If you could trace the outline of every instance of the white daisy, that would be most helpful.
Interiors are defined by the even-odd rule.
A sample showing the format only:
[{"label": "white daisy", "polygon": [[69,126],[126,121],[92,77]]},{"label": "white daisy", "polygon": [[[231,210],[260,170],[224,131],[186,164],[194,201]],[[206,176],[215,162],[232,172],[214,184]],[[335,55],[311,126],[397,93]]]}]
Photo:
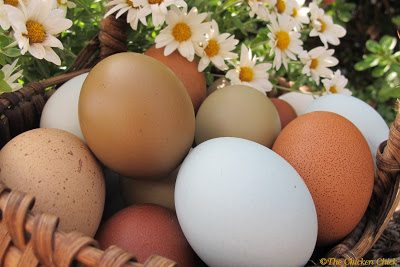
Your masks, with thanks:
[{"label": "white daisy", "polygon": [[310,6],[311,21],[312,29],[310,33],[311,37],[319,36],[320,39],[326,48],[329,43],[333,45],[339,45],[341,40],[338,40],[346,35],[346,30],[341,26],[333,23],[332,17],[325,15],[324,10],[320,8],[314,3],[310,3],[309,8]]},{"label": "white daisy", "polygon": [[11,25],[9,19],[8,20],[8,15],[5,8],[5,4],[4,4],[3,0],[0,0],[0,26],[3,30],[7,30],[9,29]]},{"label": "white daisy", "polygon": [[269,12],[266,6],[266,1],[264,0],[249,0],[248,3],[248,4],[250,8],[249,16],[252,18],[256,15],[258,19],[265,20],[265,21],[269,20]]},{"label": "white daisy", "polygon": [[[17,81],[22,75],[22,70],[17,71],[19,72],[14,73],[17,69],[18,67],[16,66],[18,61],[18,59],[11,64],[4,65],[1,69],[1,71],[4,75],[4,76],[3,80],[11,87],[12,91],[15,91],[21,88],[23,87],[17,82],[14,81]],[[1,87],[0,90],[0,92],[4,92]]]},{"label": "white daisy", "polygon": [[14,35],[22,54],[28,52],[33,56],[39,59],[44,59],[60,66],[61,61],[58,55],[54,52],[53,48],[55,47],[63,49],[63,44],[54,36],[66,30],[72,26],[72,21],[63,17],[63,11],[59,9],[52,9],[52,5],[48,1],[40,0],[30,0],[26,7],[21,1],[21,9],[10,6],[6,7],[11,24],[14,31]]},{"label": "white daisy", "polygon": [[230,80],[232,85],[240,84],[249,86],[254,88],[264,93],[272,90],[272,85],[269,80],[269,75],[267,71],[271,68],[271,64],[267,63],[256,64],[257,62],[257,56],[252,57],[252,53],[243,43],[241,49],[240,64],[236,68],[228,71],[226,77]]},{"label": "white daisy", "polygon": [[287,70],[288,66],[288,58],[296,61],[296,55],[303,51],[302,45],[302,41],[300,39],[300,33],[294,31],[294,19],[285,14],[283,15],[271,16],[271,22],[268,26],[270,32],[268,35],[270,41],[271,50],[270,55],[275,54],[273,65],[277,70],[281,67],[282,63]]},{"label": "white daisy", "polygon": [[221,70],[225,70],[229,67],[223,61],[237,58],[237,54],[230,51],[235,49],[239,41],[237,40],[231,35],[227,33],[220,34],[218,25],[214,19],[211,23],[210,33],[207,35],[207,39],[202,45],[197,48],[198,52],[198,56],[201,57],[198,67],[199,72],[203,71],[211,62],[218,68]]},{"label": "white daisy", "polygon": [[321,46],[313,49],[308,52],[304,51],[299,54],[299,58],[304,65],[302,72],[304,74],[311,75],[318,85],[320,81],[320,77],[329,77],[333,75],[333,71],[328,68],[337,65],[339,61],[335,57],[331,56],[334,54],[334,50],[332,49],[327,50],[325,47]]},{"label": "white daisy", "polygon": [[309,15],[308,17],[309,9],[308,7],[303,7],[305,0],[293,0],[293,6],[291,16],[294,19],[295,23],[295,28],[298,32],[301,29],[303,24],[309,24],[310,22]]},{"label": "white daisy", "polygon": [[327,92],[327,94],[336,94],[352,95],[352,93],[349,89],[345,88],[348,82],[348,80],[342,75],[340,70],[337,70],[334,74],[330,79],[323,79],[322,82]]},{"label": "white daisy", "polygon": [[144,0],[148,3],[143,7],[146,11],[146,13],[151,13],[152,15],[152,21],[154,26],[161,26],[165,21],[168,11],[168,7],[172,5],[179,7],[187,8],[187,3],[183,0]]},{"label": "white daisy", "polygon": [[137,30],[139,20],[143,25],[147,26],[146,16],[150,14],[151,11],[142,7],[147,3],[145,0],[112,0],[105,6],[113,6],[104,16],[107,17],[116,12],[118,13],[114,17],[118,18],[122,15],[127,12],[127,21],[130,25],[133,30]]},{"label": "white daisy", "polygon": [[275,14],[285,14],[289,15],[292,13],[294,4],[293,2],[296,0],[267,0],[269,6],[273,8]]},{"label": "white daisy", "polygon": [[210,23],[203,23],[207,16],[207,13],[198,14],[197,8],[192,8],[188,14],[183,9],[182,11],[173,6],[166,16],[166,22],[168,26],[162,30],[155,40],[156,48],[165,47],[164,53],[165,57],[169,55],[177,49],[181,55],[191,61],[193,61],[195,53],[195,47],[204,40],[205,36],[209,31],[210,27]]}]

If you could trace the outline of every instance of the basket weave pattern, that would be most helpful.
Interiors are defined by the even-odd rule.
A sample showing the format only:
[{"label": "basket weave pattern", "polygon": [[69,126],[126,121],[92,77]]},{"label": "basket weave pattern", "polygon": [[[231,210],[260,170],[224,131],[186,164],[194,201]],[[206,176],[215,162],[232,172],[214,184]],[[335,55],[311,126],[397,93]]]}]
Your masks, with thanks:
[{"label": "basket weave pattern", "polygon": [[[168,267],[177,266],[173,261],[157,256],[152,257],[143,265],[129,260],[134,260],[134,256],[114,246],[104,251],[98,249],[96,241],[79,233],[63,233],[57,230],[58,218],[51,215],[33,215],[30,211],[34,202],[34,197],[10,190],[0,183],[0,209],[1,213],[0,230],[0,266],[54,266],[65,267],[70,266],[72,262],[78,262],[86,266],[95,266],[106,267],[125,266]],[[100,60],[115,53],[126,51],[126,24],[123,18],[116,20],[112,15],[101,21],[101,28],[99,34],[93,38],[78,56],[76,61],[68,73],[43,81],[30,83],[16,92],[0,94],[0,148],[18,134],[38,127],[42,110],[52,91],[45,91],[46,88],[58,85],[78,75],[88,71]],[[390,136],[387,142],[382,143],[377,154],[377,174],[375,179],[374,192],[367,211],[362,220],[354,231],[339,244],[332,248],[327,254],[322,256],[343,259],[347,258],[358,259],[365,255],[379,238],[392,217],[400,200],[399,188],[400,174],[400,114],[390,129]]]}]

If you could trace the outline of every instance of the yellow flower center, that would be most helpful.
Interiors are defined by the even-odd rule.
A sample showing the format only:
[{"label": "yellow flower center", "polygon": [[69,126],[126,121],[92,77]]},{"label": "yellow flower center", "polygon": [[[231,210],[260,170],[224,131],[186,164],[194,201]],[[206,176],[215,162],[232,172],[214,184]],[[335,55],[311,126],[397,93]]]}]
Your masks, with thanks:
[{"label": "yellow flower center", "polygon": [[208,44],[204,50],[205,52],[208,57],[212,57],[217,56],[220,50],[220,46],[216,39],[212,39],[210,40],[209,40]]},{"label": "yellow flower center", "polygon": [[335,86],[331,86],[329,89],[329,93],[330,92],[334,94],[336,94],[338,92],[336,87]]},{"label": "yellow flower center", "polygon": [[57,4],[60,6],[61,5],[63,5],[62,0],[57,0]]},{"label": "yellow flower center", "polygon": [[284,31],[279,31],[276,33],[277,47],[281,50],[285,50],[289,47],[290,41],[290,37],[288,32]]},{"label": "yellow flower center", "polygon": [[277,8],[278,13],[283,14],[281,13],[285,12],[286,8],[286,5],[285,0],[277,0],[276,6]]},{"label": "yellow flower center", "polygon": [[248,67],[242,67],[240,68],[239,79],[243,82],[251,82],[253,80],[254,76],[254,72],[252,68]]},{"label": "yellow flower center", "polygon": [[298,13],[298,12],[297,8],[293,8],[291,16],[293,17],[297,17]]},{"label": "yellow flower center", "polygon": [[45,30],[42,24],[32,20],[28,20],[26,23],[27,32],[28,32],[26,36],[28,37],[30,43],[41,43],[45,40],[46,34]]},{"label": "yellow flower center", "polygon": [[317,19],[321,25],[320,28],[319,32],[323,33],[323,31],[324,33],[327,27],[327,24],[321,19]]},{"label": "yellow flower center", "polygon": [[16,7],[18,6],[19,2],[18,0],[4,0],[4,4],[10,5]]},{"label": "yellow flower center", "polygon": [[182,23],[177,23],[174,27],[172,31],[172,34],[176,41],[181,42],[183,42],[189,40],[192,35],[191,29],[186,23],[180,22]]},{"label": "yellow flower center", "polygon": [[312,69],[316,69],[317,68],[319,63],[318,59],[312,59],[311,61],[310,68]]},{"label": "yellow flower center", "polygon": [[148,3],[151,4],[160,4],[165,0],[148,0]]}]

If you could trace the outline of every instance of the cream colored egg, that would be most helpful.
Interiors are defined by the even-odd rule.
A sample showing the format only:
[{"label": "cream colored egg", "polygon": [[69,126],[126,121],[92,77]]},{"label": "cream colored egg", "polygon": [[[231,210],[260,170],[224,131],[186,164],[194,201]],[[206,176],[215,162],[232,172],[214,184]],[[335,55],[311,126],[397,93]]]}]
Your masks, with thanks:
[{"label": "cream colored egg", "polygon": [[121,193],[125,203],[130,205],[135,204],[143,204],[147,203],[160,205],[170,209],[175,210],[174,199],[174,191],[176,179],[178,173],[179,167],[176,170],[163,179],[154,181],[150,180],[136,180],[129,178],[121,177],[120,180]]},{"label": "cream colored egg", "polygon": [[6,144],[0,152],[0,180],[12,189],[24,192],[35,196],[36,200],[33,212],[51,214],[60,217],[60,230],[68,232],[73,231],[78,231],[93,237],[99,225],[103,212],[105,196],[105,187],[103,174],[101,168],[85,144],[77,137],[65,131],[56,129],[39,128],[24,133],[16,137]]}]

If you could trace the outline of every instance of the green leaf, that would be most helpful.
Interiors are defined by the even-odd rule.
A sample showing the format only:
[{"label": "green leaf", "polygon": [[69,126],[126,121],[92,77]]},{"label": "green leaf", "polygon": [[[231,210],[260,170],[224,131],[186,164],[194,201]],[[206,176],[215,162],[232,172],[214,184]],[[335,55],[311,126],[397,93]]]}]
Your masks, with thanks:
[{"label": "green leaf", "polygon": [[2,80],[6,77],[5,76],[4,72],[0,70],[0,80]]},{"label": "green leaf", "polygon": [[378,42],[372,40],[368,40],[366,43],[366,46],[367,50],[373,53],[378,53],[383,50],[382,49]]},{"label": "green leaf", "polygon": [[381,46],[384,51],[389,51],[391,52],[395,47],[397,43],[397,42],[396,38],[389,36],[386,35],[381,38],[379,42]]},{"label": "green leaf", "polygon": [[380,59],[378,56],[374,55],[368,55],[361,61],[355,64],[355,66],[354,66],[357,71],[362,71],[367,69],[370,68],[374,67],[378,65],[380,61]]},{"label": "green leaf", "polygon": [[13,57],[12,58],[20,56],[20,50],[17,48],[11,48],[7,49],[1,53],[9,57]]},{"label": "green leaf", "polygon": [[8,83],[3,80],[0,80],[0,92],[12,92],[12,88],[8,85]]},{"label": "green leaf", "polygon": [[396,16],[392,18],[392,22],[397,26],[400,26],[400,15],[398,16]]},{"label": "green leaf", "polygon": [[390,65],[385,65],[387,66],[379,66],[373,69],[372,74],[372,76],[376,78],[381,77],[388,71],[389,71],[390,67]]},{"label": "green leaf", "polygon": [[392,81],[398,77],[398,76],[397,72],[392,72],[386,76],[386,79],[388,82]]},{"label": "green leaf", "polygon": [[400,97],[400,88],[399,86],[395,87],[391,87],[387,85],[386,85],[379,91],[379,95],[382,99],[386,100],[392,98],[396,98]]}]

